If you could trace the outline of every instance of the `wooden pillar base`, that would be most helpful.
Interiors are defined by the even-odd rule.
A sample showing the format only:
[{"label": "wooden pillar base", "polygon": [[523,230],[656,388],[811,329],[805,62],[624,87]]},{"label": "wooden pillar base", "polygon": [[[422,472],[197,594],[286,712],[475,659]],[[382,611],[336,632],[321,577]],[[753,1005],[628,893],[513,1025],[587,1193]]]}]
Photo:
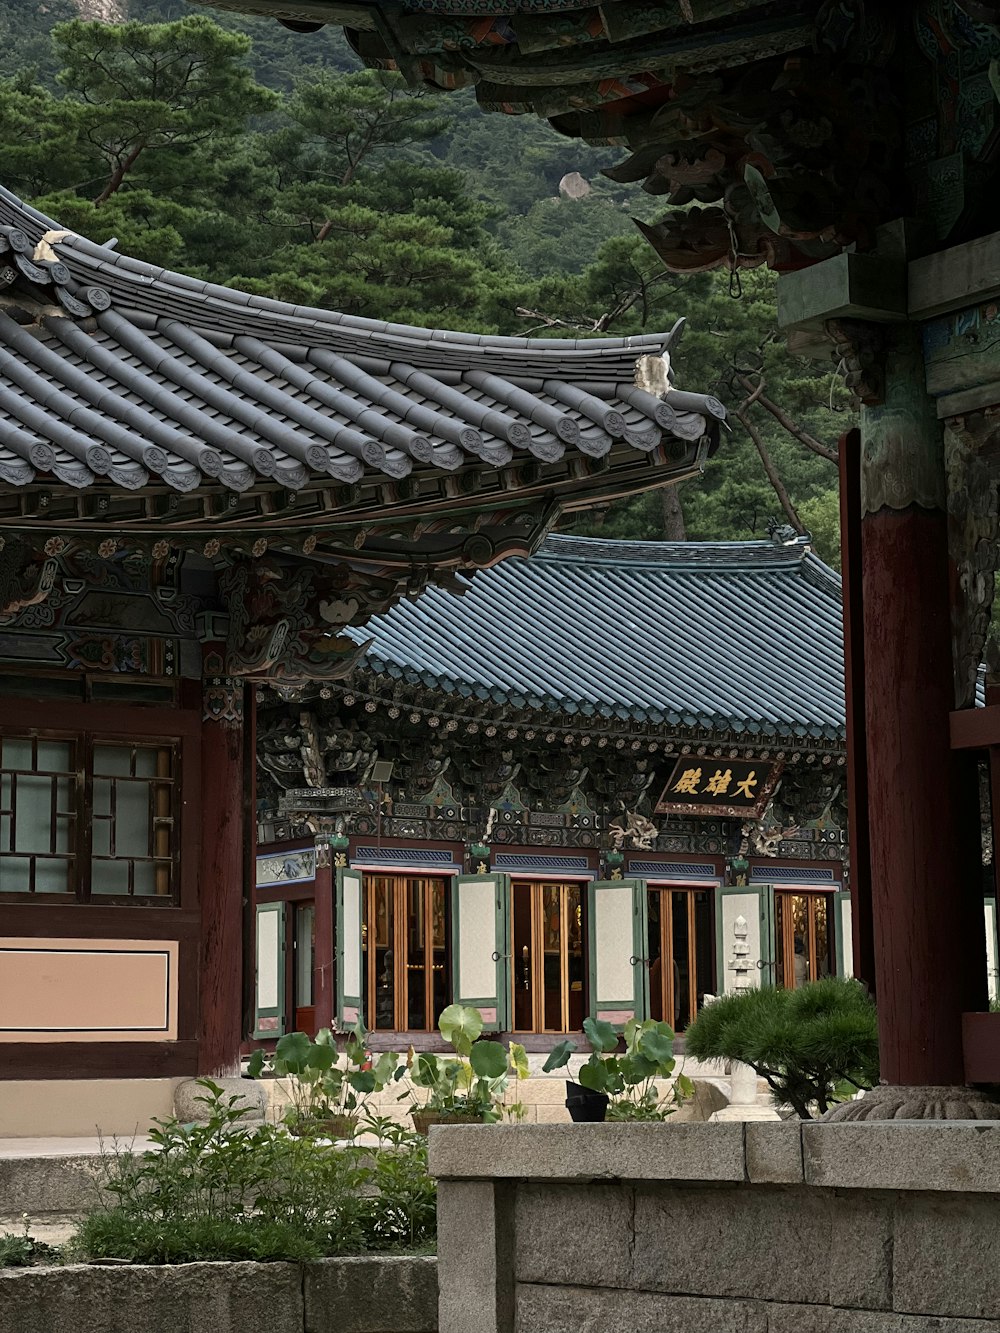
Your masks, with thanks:
[{"label": "wooden pillar base", "polygon": [[1000,1100],[990,1094],[964,1086],[884,1086],[872,1090],[861,1099],[840,1104],[821,1117],[825,1121],[895,1120],[950,1120],[954,1121],[981,1120],[1000,1121]]}]

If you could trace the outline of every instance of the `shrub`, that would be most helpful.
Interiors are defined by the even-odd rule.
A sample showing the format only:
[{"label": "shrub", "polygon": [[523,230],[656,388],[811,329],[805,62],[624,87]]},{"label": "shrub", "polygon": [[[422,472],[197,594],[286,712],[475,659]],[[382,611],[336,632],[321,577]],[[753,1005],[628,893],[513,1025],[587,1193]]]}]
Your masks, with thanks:
[{"label": "shrub", "polygon": [[777,1104],[791,1106],[800,1118],[811,1119],[814,1106],[821,1114],[859,1090],[872,1088],[878,1082],[878,1052],[875,1004],[859,982],[838,978],[827,978],[790,990],[761,987],[721,998],[704,1007],[686,1033],[686,1053],[705,1061],[739,1061],[752,1067],[769,1084]]},{"label": "shrub", "polygon": [[155,1146],[140,1154],[116,1147],[104,1155],[104,1189],[115,1201],[88,1214],[72,1243],[75,1254],[91,1259],[115,1257],[141,1263],[178,1263],[199,1260],[301,1260],[374,1250],[426,1248],[435,1238],[435,1187],[426,1170],[426,1145],[422,1137],[401,1127],[375,1123],[382,1136],[377,1146],[337,1146],[308,1137],[293,1137],[278,1125],[246,1123],[235,1096],[226,1099],[211,1080],[202,1080],[208,1121],[186,1125],[175,1119],[155,1122],[150,1136]]},{"label": "shrub", "polygon": [[23,1214],[23,1229],[20,1234],[8,1232],[0,1233],[0,1267],[25,1267],[43,1264],[52,1264],[60,1261],[60,1252],[58,1248],[36,1239],[30,1233],[30,1220],[27,1214]]}]

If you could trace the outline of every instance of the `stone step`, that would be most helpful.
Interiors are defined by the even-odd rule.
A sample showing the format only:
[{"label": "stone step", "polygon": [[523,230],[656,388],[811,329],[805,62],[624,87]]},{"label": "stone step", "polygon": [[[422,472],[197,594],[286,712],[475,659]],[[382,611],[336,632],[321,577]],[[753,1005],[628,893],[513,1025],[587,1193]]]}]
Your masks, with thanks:
[{"label": "stone step", "polygon": [[[28,1233],[32,1239],[57,1247],[65,1245],[75,1234],[80,1220],[78,1215],[47,1214],[42,1219],[29,1214],[27,1221]],[[7,1217],[0,1215],[0,1236],[8,1233],[18,1236],[24,1235],[25,1223],[23,1216]]]},{"label": "stone step", "polygon": [[33,1222],[82,1214],[98,1204],[102,1196],[98,1184],[101,1162],[98,1152],[71,1156],[49,1155],[23,1155],[0,1157],[0,1217],[18,1219],[19,1227],[6,1229],[20,1229],[20,1219],[25,1212]]}]

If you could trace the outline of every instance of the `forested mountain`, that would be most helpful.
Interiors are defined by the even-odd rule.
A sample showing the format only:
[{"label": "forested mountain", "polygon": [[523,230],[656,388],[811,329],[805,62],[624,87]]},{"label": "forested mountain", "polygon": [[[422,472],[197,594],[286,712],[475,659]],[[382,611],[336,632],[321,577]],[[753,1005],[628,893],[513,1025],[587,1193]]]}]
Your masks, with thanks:
[{"label": "forested mountain", "polygon": [[[395,77],[362,70],[338,28],[298,36],[272,22],[195,12],[181,0],[104,0],[103,12],[128,11],[128,24],[81,22],[73,15],[92,11],[98,0],[0,0],[0,179],[68,226],[152,261],[284,299],[395,320],[492,332],[575,337],[668,328],[683,314],[689,327],[678,360],[682,385],[719,394],[731,408],[733,430],[702,481],[629,502],[577,527],[627,537],[740,538],[765,534],[771,519],[809,528],[826,558],[838,558],[835,441],[852,419],[833,367],[795,360],[776,331],[771,274],[744,274],[740,299],[731,298],[727,273],[676,278],[665,272],[630,220],[658,217],[662,203],[599,175],[616,155],[566,140],[537,119],[482,115],[470,94],[415,95]],[[571,172],[583,179],[584,197],[566,197],[559,184]]]}]

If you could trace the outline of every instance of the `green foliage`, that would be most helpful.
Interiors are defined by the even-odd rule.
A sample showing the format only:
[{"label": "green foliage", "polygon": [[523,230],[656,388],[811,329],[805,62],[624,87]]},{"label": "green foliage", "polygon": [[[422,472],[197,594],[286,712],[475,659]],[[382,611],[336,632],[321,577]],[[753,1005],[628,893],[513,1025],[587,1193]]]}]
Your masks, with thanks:
[{"label": "green foliage", "polygon": [[[430,1111],[442,1116],[475,1116],[487,1124],[500,1120],[505,1112],[513,1119],[523,1118],[524,1108],[519,1104],[504,1106],[504,1098],[512,1078],[516,1082],[529,1077],[528,1059],[523,1046],[512,1042],[507,1050],[501,1043],[486,1039],[480,1040],[484,1025],[481,1013],[475,1007],[452,1004],[443,1011],[438,1024],[439,1032],[455,1052],[455,1056],[440,1056],[435,1053],[410,1051],[407,1062],[411,1088],[399,1099],[410,1098],[411,1112]],[[415,1088],[427,1093],[426,1099],[416,1095]]]},{"label": "green foliage", "polygon": [[[593,1051],[577,1074],[579,1083],[592,1091],[607,1094],[609,1101],[607,1119],[612,1120],[662,1121],[675,1111],[682,1102],[693,1094],[693,1084],[683,1073],[677,1076],[666,1090],[660,1092],[656,1082],[671,1079],[677,1066],[673,1056],[674,1031],[664,1022],[630,1019],[624,1027],[624,1052],[616,1054],[620,1039],[611,1024],[588,1018],[584,1020],[584,1030]],[[575,1043],[564,1041],[554,1047],[542,1069],[549,1072],[565,1067],[575,1049]]]},{"label": "green foliage", "polygon": [[143,154],[160,153],[180,164],[194,147],[216,151],[252,117],[274,107],[275,95],[256,83],[244,60],[251,45],[246,38],[225,32],[206,17],[193,16],[168,24],[103,24],[76,20],[55,27],[52,36],[61,65],[57,82],[67,90],[82,148],[90,147],[103,166],[104,179],[95,203],[100,203],[117,191]]},{"label": "green foliage", "polygon": [[819,491],[810,496],[798,506],[798,511],[813,540],[816,551],[824,561],[835,568],[839,568],[841,556],[840,503],[838,491],[831,489]]},{"label": "green foliage", "polygon": [[[358,59],[348,44],[342,28],[335,24],[329,24],[318,32],[303,36],[285,28],[270,18],[233,15],[212,9],[211,16],[216,24],[228,32],[244,35],[252,41],[251,63],[259,80],[278,91],[288,91],[297,79],[314,70],[333,70],[352,71],[358,68]],[[191,9],[185,0],[128,0],[129,18],[145,23],[173,21],[191,15]]]},{"label": "green foliage", "polygon": [[26,1267],[42,1265],[50,1265],[61,1262],[61,1252],[58,1248],[36,1239],[30,1233],[30,1219],[27,1213],[22,1215],[23,1228],[21,1233],[4,1232],[0,1233],[0,1269],[7,1267]]},{"label": "green foliage", "polygon": [[137,1264],[177,1264],[204,1261],[302,1262],[324,1257],[323,1247],[292,1223],[227,1217],[223,1215],[164,1217],[136,1216],[118,1208],[88,1215],[74,1238],[73,1253],[87,1260],[114,1258]]},{"label": "green foliage", "polygon": [[[72,0],[45,0],[45,4],[22,0],[0,0],[0,79],[15,78],[26,73],[33,78],[39,75],[49,82],[55,73],[50,33],[53,25],[76,17],[77,9]],[[5,150],[9,145],[9,141],[5,141]]]},{"label": "green foliage", "polygon": [[793,989],[762,987],[723,997],[704,1007],[686,1033],[686,1051],[698,1060],[738,1061],[753,1067],[769,1084],[777,1104],[790,1106],[800,1118],[810,1119],[815,1107],[821,1113],[860,1089],[871,1089],[878,1081],[877,1019],[874,1001],[857,981],[830,977]]},{"label": "green foliage", "polygon": [[375,1154],[366,1217],[369,1248],[417,1250],[428,1248],[436,1235],[436,1182],[428,1173],[428,1144],[425,1136],[416,1134],[388,1118],[369,1118],[366,1128],[379,1139],[384,1149]]},{"label": "green foliage", "polygon": [[471,1055],[472,1045],[482,1034],[484,1026],[482,1015],[475,1007],[453,1004],[446,1007],[441,1014],[438,1025],[442,1037],[454,1048],[458,1055],[467,1058]]},{"label": "green foliage", "polygon": [[[175,1119],[155,1122],[150,1136],[155,1147],[141,1154],[117,1148],[103,1158],[104,1189],[116,1200],[113,1205],[93,1210],[85,1219],[73,1241],[73,1253],[87,1259],[114,1257],[138,1263],[175,1263],[215,1259],[303,1260],[338,1254],[426,1247],[434,1236],[434,1183],[426,1174],[426,1142],[406,1129],[375,1121],[381,1139],[378,1147],[337,1147],[308,1137],[294,1138],[277,1125],[248,1125],[234,1095],[226,1099],[216,1083],[201,1079],[208,1116],[205,1123],[183,1124]],[[305,1049],[298,1042],[288,1049],[289,1062],[307,1068]]]},{"label": "green foliage", "polygon": [[72,108],[25,76],[0,82],[0,137],[4,143],[3,176],[5,185],[33,197],[44,191],[69,185],[88,173],[86,163],[90,154],[81,154]]},{"label": "green foliage", "polygon": [[[743,275],[741,300],[728,296],[728,274],[720,272],[682,277],[665,273],[652,249],[641,239],[611,239],[579,279],[538,284],[535,293],[522,293],[522,303],[534,309],[558,309],[567,320],[592,324],[602,312],[621,310],[609,331],[623,334],[667,328],[681,315],[689,321],[677,357],[679,387],[714,393],[733,411],[749,396],[742,379],[765,380],[767,397],[824,446],[835,451],[839,436],[854,423],[847,397],[831,362],[829,368],[790,355],[785,338],[776,332],[775,275],[761,269]],[[680,489],[687,537],[697,540],[766,538],[769,519],[784,520],[780,504],[765,474],[753,442],[738,421],[730,417],[731,433],[724,433],[719,451],[708,463],[703,478]],[[834,564],[839,558],[839,507],[836,466],[795,439],[758,402],[748,411],[807,530],[814,522],[817,553]],[[606,514],[577,519],[572,530],[618,538],[645,539],[665,536],[662,500],[655,492],[613,506]]]},{"label": "green foliage", "polygon": [[398,1056],[387,1052],[374,1059],[367,1052],[367,1034],[360,1020],[349,1034],[342,1061],[330,1029],[321,1029],[314,1040],[302,1032],[286,1033],[278,1040],[274,1055],[258,1049],[251,1057],[248,1071],[254,1079],[265,1073],[287,1081],[290,1094],[290,1104],[285,1114],[285,1123],[298,1133],[333,1134],[337,1137],[353,1137],[366,1113],[369,1097],[400,1078],[404,1071]]},{"label": "green foliage", "polygon": [[300,135],[300,151],[311,148],[315,155],[314,171],[345,186],[351,182],[362,164],[370,166],[387,149],[427,141],[441,134],[451,124],[442,99],[409,90],[400,75],[365,69],[356,73],[344,74],[323,70],[297,83],[285,109]]}]

